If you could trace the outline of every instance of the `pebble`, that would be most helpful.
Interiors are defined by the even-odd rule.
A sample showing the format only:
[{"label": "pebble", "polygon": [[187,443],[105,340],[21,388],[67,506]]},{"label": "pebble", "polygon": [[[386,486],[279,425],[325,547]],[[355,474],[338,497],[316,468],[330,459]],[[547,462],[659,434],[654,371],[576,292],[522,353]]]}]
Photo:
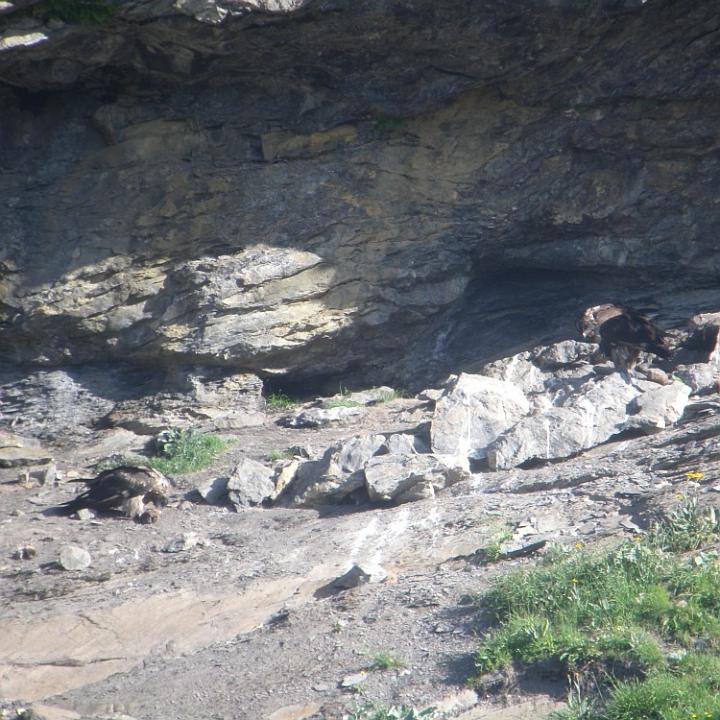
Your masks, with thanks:
[{"label": "pebble", "polygon": [[359,673],[354,673],[343,678],[340,684],[342,688],[349,689],[355,688],[361,684],[365,680],[366,676],[366,672],[357,672]]},{"label": "pebble", "polygon": [[200,543],[200,537],[194,532],[187,532],[170,540],[162,549],[163,552],[170,553],[179,553],[191,549]]},{"label": "pebble", "polygon": [[61,548],[59,562],[63,569],[71,571],[85,569],[92,563],[92,559],[88,551],[80,547],[71,545],[67,545]]},{"label": "pebble", "polygon": [[82,508],[77,510],[75,514],[78,519],[83,521],[90,520],[94,519],[96,517],[93,511],[87,508]]}]

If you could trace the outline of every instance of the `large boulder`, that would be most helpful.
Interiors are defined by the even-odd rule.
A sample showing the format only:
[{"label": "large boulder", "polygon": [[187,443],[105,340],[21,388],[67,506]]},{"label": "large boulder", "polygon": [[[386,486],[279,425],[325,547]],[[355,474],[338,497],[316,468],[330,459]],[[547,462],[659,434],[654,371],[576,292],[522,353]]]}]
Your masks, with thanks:
[{"label": "large boulder", "polygon": [[272,496],[275,490],[274,478],[275,474],[274,470],[261,463],[248,458],[242,458],[235,466],[226,483],[227,497],[231,504],[237,509],[259,505]]},{"label": "large boulder", "polygon": [[345,442],[339,441],[328,448],[320,459],[301,463],[297,468],[294,478],[288,484],[277,500],[278,505],[294,507],[307,507],[341,502],[356,490],[364,487],[365,482],[364,467],[372,457],[386,448],[386,440],[384,435],[367,435],[355,437]]},{"label": "large boulder", "polygon": [[521,390],[510,382],[484,376],[463,373],[436,404],[431,427],[431,449],[433,453],[478,459],[486,456],[488,447],[503,433],[530,412],[530,404]]},{"label": "large boulder", "polygon": [[365,467],[366,485],[369,499],[374,502],[390,502],[403,503],[433,497],[435,492],[469,477],[468,473],[458,466],[444,464],[441,459],[431,455],[406,455],[388,454],[372,458]]},{"label": "large boulder", "polygon": [[689,387],[678,381],[662,386],[651,382],[635,380],[630,383],[618,372],[606,376],[592,379],[570,394],[557,396],[559,404],[550,406],[544,411],[522,419],[493,443],[488,452],[489,466],[493,469],[512,468],[532,459],[554,459],[567,457],[606,441],[623,430],[636,429],[654,431],[666,427],[679,419],[686,405],[691,391]]}]

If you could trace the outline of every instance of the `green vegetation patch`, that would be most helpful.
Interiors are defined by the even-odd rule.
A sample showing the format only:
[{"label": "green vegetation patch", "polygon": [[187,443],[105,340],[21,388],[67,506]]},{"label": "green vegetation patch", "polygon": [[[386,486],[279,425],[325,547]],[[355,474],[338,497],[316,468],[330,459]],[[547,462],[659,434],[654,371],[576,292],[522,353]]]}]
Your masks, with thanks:
[{"label": "green vegetation patch", "polygon": [[292,409],[297,405],[297,402],[283,392],[270,392],[266,397],[266,407],[270,410],[280,411]]},{"label": "green vegetation patch", "polygon": [[205,433],[192,429],[171,428],[159,434],[155,440],[155,453],[150,457],[134,455],[114,454],[93,466],[96,473],[125,465],[146,466],[154,468],[167,475],[178,475],[198,471],[210,464],[230,443],[213,434]]},{"label": "green vegetation patch", "polygon": [[373,659],[370,668],[374,670],[380,670],[385,671],[399,669],[405,667],[405,663],[402,659],[389,653],[383,652],[377,654]]},{"label": "green vegetation patch", "polygon": [[275,448],[267,452],[265,456],[266,461],[271,462],[276,462],[282,460],[288,460],[293,458],[294,454],[293,450],[289,448],[284,450]]},{"label": "green vegetation patch", "polygon": [[387,707],[369,703],[355,708],[351,713],[343,715],[343,720],[434,720],[440,716],[433,707],[428,708],[421,710],[404,705]]},{"label": "green vegetation patch", "polygon": [[[720,530],[714,510],[690,501],[645,535],[603,553],[589,553],[579,544],[572,549],[550,551],[540,565],[510,573],[497,579],[482,600],[494,626],[485,636],[474,657],[478,674],[515,667],[548,666],[568,676],[575,690],[568,708],[555,716],[567,720],[671,720],[720,717],[720,570],[716,553],[707,547],[720,539]],[[595,688],[584,697],[578,688]]]},{"label": "green vegetation patch", "polygon": [[161,434],[156,441],[158,453],[147,460],[147,464],[165,474],[182,474],[200,470],[207,466],[227,447],[228,443],[213,434],[199,432],[191,428],[187,429],[174,428]]}]

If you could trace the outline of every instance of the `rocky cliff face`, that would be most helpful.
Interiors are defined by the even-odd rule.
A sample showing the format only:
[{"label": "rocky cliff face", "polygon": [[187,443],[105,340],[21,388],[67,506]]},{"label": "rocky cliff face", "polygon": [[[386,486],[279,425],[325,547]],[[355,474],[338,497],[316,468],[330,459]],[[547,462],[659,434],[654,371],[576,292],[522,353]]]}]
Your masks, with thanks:
[{"label": "rocky cliff face", "polygon": [[448,371],[571,335],[575,312],[592,300],[623,299],[659,305],[667,324],[717,305],[720,256],[716,235],[720,173],[720,12],[715,2],[523,0],[486,3],[467,0],[297,0],[291,1],[136,0],[122,4],[103,24],[81,25],[49,16],[43,2],[5,4],[0,27],[0,360],[12,365],[64,367],[120,360],[154,369],[188,364],[305,383],[325,377],[420,384]]}]

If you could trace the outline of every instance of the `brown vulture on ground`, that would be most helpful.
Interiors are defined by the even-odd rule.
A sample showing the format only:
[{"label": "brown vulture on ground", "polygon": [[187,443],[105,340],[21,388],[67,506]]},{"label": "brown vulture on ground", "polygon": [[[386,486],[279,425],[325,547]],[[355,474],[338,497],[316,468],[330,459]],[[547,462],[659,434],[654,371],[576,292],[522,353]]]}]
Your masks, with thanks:
[{"label": "brown vulture on ground", "polygon": [[644,314],[631,308],[612,304],[603,304],[588,308],[577,320],[577,329],[585,340],[599,343],[601,352],[613,362],[617,369],[628,375],[637,364],[643,351],[666,359],[671,356],[670,336],[655,324]]},{"label": "brown vulture on ground", "polygon": [[132,466],[121,466],[116,468],[105,470],[94,478],[73,480],[73,482],[84,482],[88,488],[75,498],[59,506],[56,510],[65,514],[70,514],[82,509],[120,512],[139,522],[153,522],[159,518],[160,508],[167,504],[170,482],[163,474],[153,468]]}]

